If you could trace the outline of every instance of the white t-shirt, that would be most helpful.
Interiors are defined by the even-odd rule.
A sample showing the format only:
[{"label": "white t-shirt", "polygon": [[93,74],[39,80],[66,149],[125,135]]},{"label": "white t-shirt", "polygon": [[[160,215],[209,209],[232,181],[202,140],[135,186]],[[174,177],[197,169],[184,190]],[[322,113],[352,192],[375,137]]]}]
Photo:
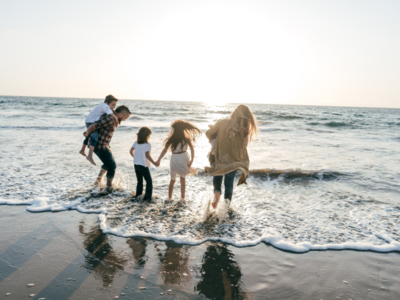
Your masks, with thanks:
[{"label": "white t-shirt", "polygon": [[110,114],[114,113],[113,112],[107,103],[103,102],[104,103],[101,103],[92,110],[87,117],[85,121],[87,123],[92,123],[99,120],[104,113]]},{"label": "white t-shirt", "polygon": [[145,167],[150,167],[151,165],[150,161],[146,158],[146,152],[152,151],[151,150],[151,144],[149,143],[139,144],[135,141],[132,147],[133,148],[135,149],[134,154],[134,164],[137,165],[141,165]]}]

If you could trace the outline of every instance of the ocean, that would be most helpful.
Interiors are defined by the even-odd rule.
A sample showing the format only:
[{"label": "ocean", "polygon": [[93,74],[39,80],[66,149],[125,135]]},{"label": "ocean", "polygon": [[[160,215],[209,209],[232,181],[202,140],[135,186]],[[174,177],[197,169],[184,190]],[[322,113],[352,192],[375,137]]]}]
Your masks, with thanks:
[{"label": "ocean", "polygon": [[[120,100],[118,104],[128,105],[132,112],[131,117],[116,129],[110,146],[118,165],[114,183],[118,189],[111,194],[102,197],[91,185],[98,174],[101,164],[96,156],[97,167],[92,165],[78,153],[82,144],[86,116],[103,99],[19,97],[0,96],[0,134],[3,145],[0,155],[0,205],[25,205],[28,212],[37,213],[49,211],[58,212],[73,209],[85,214],[96,213],[103,232],[125,237],[140,236],[192,245],[217,240],[237,246],[249,246],[264,242],[282,250],[305,252],[312,250],[343,249],[369,250],[381,252],[400,251],[400,109],[303,106],[248,104],[259,121],[260,135],[248,148],[251,173],[247,185],[235,186],[231,207],[235,213],[229,215],[223,202],[210,218],[206,208],[212,196],[212,177],[204,173],[210,146],[204,134],[208,127],[219,119],[228,117],[237,104],[223,104],[159,101]],[[187,203],[182,206],[176,205],[180,194],[178,181],[174,187],[174,202],[166,204],[169,180],[169,154],[162,160],[160,168],[151,167],[155,199],[150,203],[133,200],[131,196],[137,184],[132,160],[129,151],[136,138],[136,133],[141,126],[148,126],[154,131],[150,139],[153,159],[157,159],[171,122],[177,119],[191,121],[203,130],[203,135],[195,144],[195,157],[193,166],[199,170],[199,175],[186,178]]]}]

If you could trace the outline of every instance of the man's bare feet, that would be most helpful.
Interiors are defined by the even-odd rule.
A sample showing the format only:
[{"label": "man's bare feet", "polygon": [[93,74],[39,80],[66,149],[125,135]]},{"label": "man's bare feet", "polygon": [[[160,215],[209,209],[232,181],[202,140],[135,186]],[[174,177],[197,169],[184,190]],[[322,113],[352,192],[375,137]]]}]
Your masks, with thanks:
[{"label": "man's bare feet", "polygon": [[84,150],[80,150],[79,153],[84,156],[86,157],[85,151]]},{"label": "man's bare feet", "polygon": [[91,163],[94,165],[96,165],[92,157],[88,156],[85,158]]}]

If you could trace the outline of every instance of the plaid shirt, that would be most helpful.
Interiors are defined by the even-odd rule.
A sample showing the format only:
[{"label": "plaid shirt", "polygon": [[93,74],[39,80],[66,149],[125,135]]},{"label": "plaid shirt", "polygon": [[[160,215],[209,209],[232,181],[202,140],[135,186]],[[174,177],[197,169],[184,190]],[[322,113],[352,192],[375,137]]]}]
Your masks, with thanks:
[{"label": "plaid shirt", "polygon": [[97,131],[98,130],[99,135],[97,144],[94,150],[97,151],[111,151],[110,148],[109,144],[115,130],[118,125],[117,121],[116,121],[112,115],[109,115],[105,113],[101,117],[98,121],[94,122]]}]

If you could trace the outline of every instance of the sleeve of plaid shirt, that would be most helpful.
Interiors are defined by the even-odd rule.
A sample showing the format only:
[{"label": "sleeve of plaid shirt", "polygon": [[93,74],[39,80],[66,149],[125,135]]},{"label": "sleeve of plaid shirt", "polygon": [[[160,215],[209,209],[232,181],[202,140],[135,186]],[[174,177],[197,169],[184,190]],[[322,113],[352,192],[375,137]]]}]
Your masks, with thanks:
[{"label": "sleeve of plaid shirt", "polygon": [[103,114],[101,118],[98,121],[94,122],[96,130],[101,128],[104,129],[112,128],[114,127],[113,118],[112,116],[107,114]]}]

